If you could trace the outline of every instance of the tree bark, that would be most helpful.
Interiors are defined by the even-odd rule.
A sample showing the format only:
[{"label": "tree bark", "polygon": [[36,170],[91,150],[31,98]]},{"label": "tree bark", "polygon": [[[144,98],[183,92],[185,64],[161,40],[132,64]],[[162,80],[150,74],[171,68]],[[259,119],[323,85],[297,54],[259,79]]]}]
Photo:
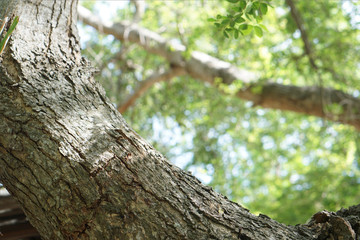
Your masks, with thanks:
[{"label": "tree bark", "polygon": [[182,68],[193,78],[217,86],[221,86],[221,84],[230,85],[236,82],[240,82],[242,86],[234,96],[253,102],[255,106],[260,106],[266,108],[282,110],[311,115],[338,122],[354,126],[359,132],[360,128],[360,99],[335,89],[314,86],[308,87],[302,87],[272,83],[271,80],[258,82],[258,78],[256,74],[243,69],[239,69],[235,66],[204,53],[193,51],[189,60],[183,57],[186,47],[180,44],[175,44],[156,33],[132,23],[126,21],[114,23],[102,21],[102,20],[83,7],[79,6],[78,10],[80,18],[84,23],[89,25],[106,34],[111,34],[117,39],[124,42],[129,41],[137,44],[149,52],[163,57],[172,65]]},{"label": "tree bark", "polygon": [[0,71],[0,180],[8,190],[20,203],[25,213],[44,239],[251,239],[316,239],[315,229],[308,226],[285,226],[263,215],[256,217],[244,208],[200,183],[196,178],[174,166],[129,127],[119,113],[106,98],[103,90],[93,79],[93,69],[86,60],[81,57],[76,26],[76,1],[16,1],[2,0],[2,5],[15,3],[10,11],[21,18],[9,45],[2,56]]}]

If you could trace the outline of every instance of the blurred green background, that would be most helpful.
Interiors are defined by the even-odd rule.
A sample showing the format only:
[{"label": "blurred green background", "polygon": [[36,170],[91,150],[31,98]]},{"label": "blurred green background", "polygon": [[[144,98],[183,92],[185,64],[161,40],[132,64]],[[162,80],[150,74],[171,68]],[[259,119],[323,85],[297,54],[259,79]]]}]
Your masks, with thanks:
[{"label": "blurred green background", "polygon": [[[189,170],[204,183],[256,213],[262,213],[286,224],[304,223],[315,212],[325,209],[334,211],[360,202],[360,180],[359,163],[360,135],[353,127],[324,120],[316,117],[277,110],[262,109],[231,95],[222,94],[216,88],[185,75],[165,82],[156,83],[129,108],[123,114],[124,118],[139,134],[150,142],[172,162],[184,169]],[[318,70],[312,67],[306,54],[300,32],[285,1],[273,1],[261,23],[266,27],[261,38],[252,32],[245,36],[227,38],[209,19],[221,15],[234,14],[233,5],[227,1],[209,0],[174,0],[170,1],[150,0],[140,2],[144,9],[139,25],[157,33],[167,39],[173,39],[187,47],[187,52],[200,51],[244,69],[254,72],[262,79],[287,85],[304,86],[322,86],[337,89],[354,96],[359,97],[360,73],[360,6],[358,1],[293,1],[303,21]],[[138,85],[156,71],[168,68],[169,63],[161,57],[152,54],[133,43],[124,43],[79,22],[81,42],[83,53],[101,72],[95,77],[103,86],[114,105],[119,106],[133,93]],[[136,8],[134,2],[125,1],[80,1],[80,3],[102,19],[113,22],[133,19]]]}]

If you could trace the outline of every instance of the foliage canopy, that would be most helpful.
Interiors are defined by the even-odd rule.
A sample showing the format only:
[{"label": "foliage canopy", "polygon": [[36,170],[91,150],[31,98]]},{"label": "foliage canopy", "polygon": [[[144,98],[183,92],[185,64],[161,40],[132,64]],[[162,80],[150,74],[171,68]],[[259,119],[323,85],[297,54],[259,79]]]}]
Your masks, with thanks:
[{"label": "foliage canopy", "polygon": [[263,29],[266,30],[265,26],[261,24],[264,16],[267,12],[270,5],[269,1],[259,0],[227,0],[228,2],[232,3],[231,8],[226,16],[218,14],[215,18],[208,18],[209,21],[214,23],[217,28],[222,31],[225,37],[229,38],[231,34],[236,40],[240,35],[249,35],[253,30],[258,37],[263,37]]},{"label": "foliage canopy", "polygon": [[[131,126],[176,164],[191,171],[203,181],[255,213],[263,213],[279,221],[289,224],[305,222],[314,212],[324,209],[333,210],[358,203],[360,196],[360,135],[352,127],[327,121],[314,117],[276,110],[269,110],[253,107],[251,103],[242,101],[231,94],[222,94],[214,87],[185,75],[165,82],[156,83],[123,114]],[[358,97],[360,86],[360,35],[359,2],[345,1],[294,1],[311,45],[311,54],[306,53],[303,36],[291,12],[287,1],[271,1],[271,8],[266,1],[147,1],[140,25],[186,46],[187,52],[200,51],[258,74],[260,79],[288,85],[305,86],[319,85],[340,90]],[[152,54],[132,43],[114,41],[112,36],[103,35],[86,26],[82,26],[82,42],[84,54],[95,63],[100,70],[98,78],[105,88],[110,99],[117,105],[121,105],[125,98],[133,93],[138,85],[153,73],[169,67],[169,63],[161,57]],[[131,20],[136,8],[131,3],[122,2],[111,17],[112,21]],[[111,2],[80,1],[85,6],[102,17],[108,14],[104,6],[110,7]],[[232,12],[234,7],[234,3],[243,4],[241,10],[251,15],[247,18]],[[330,103],[324,111],[342,111]],[[248,28],[252,28],[256,34],[249,34]],[[230,32],[234,38],[228,38]]]}]

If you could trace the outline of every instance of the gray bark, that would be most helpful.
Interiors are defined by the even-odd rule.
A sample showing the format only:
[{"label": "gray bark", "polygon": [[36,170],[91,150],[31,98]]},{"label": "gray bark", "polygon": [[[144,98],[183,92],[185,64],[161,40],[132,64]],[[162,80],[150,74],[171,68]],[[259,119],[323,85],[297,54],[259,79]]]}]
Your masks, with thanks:
[{"label": "gray bark", "polygon": [[[264,216],[256,217],[244,208],[200,183],[196,178],[174,166],[129,127],[119,113],[106,98],[103,90],[93,79],[93,70],[87,61],[81,57],[76,26],[76,1],[22,1],[11,9],[12,13],[20,16],[20,21],[9,45],[2,56],[0,70],[0,180],[21,205],[25,213],[44,239],[251,239],[313,239],[314,229],[306,226],[285,226]],[[11,1],[3,0],[2,4],[10,4]]]}]

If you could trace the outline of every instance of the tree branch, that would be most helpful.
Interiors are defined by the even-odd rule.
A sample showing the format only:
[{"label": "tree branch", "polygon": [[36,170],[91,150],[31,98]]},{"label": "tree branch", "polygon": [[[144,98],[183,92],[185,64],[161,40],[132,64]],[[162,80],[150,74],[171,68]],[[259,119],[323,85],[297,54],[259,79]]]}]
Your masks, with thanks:
[{"label": "tree branch", "polygon": [[317,65],[315,63],[314,58],[314,54],[312,50],[311,44],[308,38],[307,32],[306,31],[302,20],[300,14],[297,9],[293,1],[291,0],[286,0],[287,5],[290,7],[290,11],[293,18],[297,26],[300,31],[302,40],[304,44],[304,50],[309,59],[311,66],[316,70],[318,69]]},{"label": "tree branch", "polygon": [[137,23],[140,22],[145,11],[145,0],[140,1],[138,0],[132,0],[130,1],[134,4],[135,8],[135,12],[133,18],[133,23]]},{"label": "tree branch", "polygon": [[[348,221],[326,212],[317,214],[313,220],[314,225],[285,226],[263,215],[255,216],[242,207],[204,185],[190,174],[174,166],[126,124],[121,116],[107,99],[103,90],[93,79],[93,70],[88,62],[81,57],[76,27],[76,1],[63,0],[40,4],[28,1],[17,4],[15,13],[27,20],[20,22],[8,49],[10,53],[3,57],[0,66],[0,124],[0,178],[2,183],[19,202],[33,225],[37,228],[43,239],[232,239],[354,239],[352,228],[358,233],[358,220],[355,215]],[[326,229],[326,236],[319,237],[315,230]],[[347,236],[338,234],[336,227],[347,230]],[[43,17],[41,22],[35,13],[40,11]],[[54,28],[52,20],[57,21],[58,26]],[[349,211],[344,211],[342,216],[349,216]]]},{"label": "tree branch", "polygon": [[[286,0],[287,5],[290,7],[290,12],[297,26],[297,27],[300,31],[302,40],[304,44],[304,51],[306,55],[307,55],[309,59],[310,65],[313,68],[317,75],[320,89],[319,93],[321,97],[320,99],[321,103],[321,106],[323,114],[325,114],[325,118],[330,119],[333,117],[331,113],[327,112],[326,111],[326,105],[330,105],[333,103],[331,102],[326,102],[327,99],[325,98],[324,93],[322,90],[323,84],[323,82],[321,74],[320,74],[318,65],[315,62],[315,55],[308,37],[307,31],[306,30],[302,19],[300,14],[293,1],[294,0]],[[329,71],[336,80],[339,76],[332,70],[333,71]]]},{"label": "tree branch", "polygon": [[[191,58],[187,61],[183,56],[186,47],[184,45],[172,43],[156,33],[149,30],[127,22],[120,22],[115,24],[103,21],[94,15],[88,9],[79,6],[78,11],[80,18],[84,23],[93,27],[106,34],[110,34],[119,40],[125,42],[129,41],[137,44],[150,53],[164,57],[170,64],[184,69],[192,78],[217,86],[215,79],[221,79],[223,84],[229,85],[236,81],[241,81],[244,87],[237,92],[236,96],[242,99],[254,102],[255,105],[266,108],[284,110],[316,116],[333,121],[351,125],[360,131],[360,99],[354,97],[343,92],[333,89],[314,86],[312,87],[300,87],[288,85],[283,85],[269,82],[263,83],[255,83],[258,79],[256,74],[236,67],[227,62],[218,59],[204,53],[195,51],[191,53]],[[341,110],[336,112],[332,111],[331,106],[337,106]],[[322,98],[326,99],[323,111]]]},{"label": "tree branch", "polygon": [[119,113],[123,113],[130,107],[134,104],[136,100],[140,97],[152,86],[156,83],[159,82],[163,81],[167,81],[173,78],[174,77],[179,76],[185,74],[185,72],[183,68],[172,68],[167,71],[163,70],[161,70],[153,74],[145,80],[141,82],[133,94],[126,99],[123,104],[121,104],[118,108]]}]

